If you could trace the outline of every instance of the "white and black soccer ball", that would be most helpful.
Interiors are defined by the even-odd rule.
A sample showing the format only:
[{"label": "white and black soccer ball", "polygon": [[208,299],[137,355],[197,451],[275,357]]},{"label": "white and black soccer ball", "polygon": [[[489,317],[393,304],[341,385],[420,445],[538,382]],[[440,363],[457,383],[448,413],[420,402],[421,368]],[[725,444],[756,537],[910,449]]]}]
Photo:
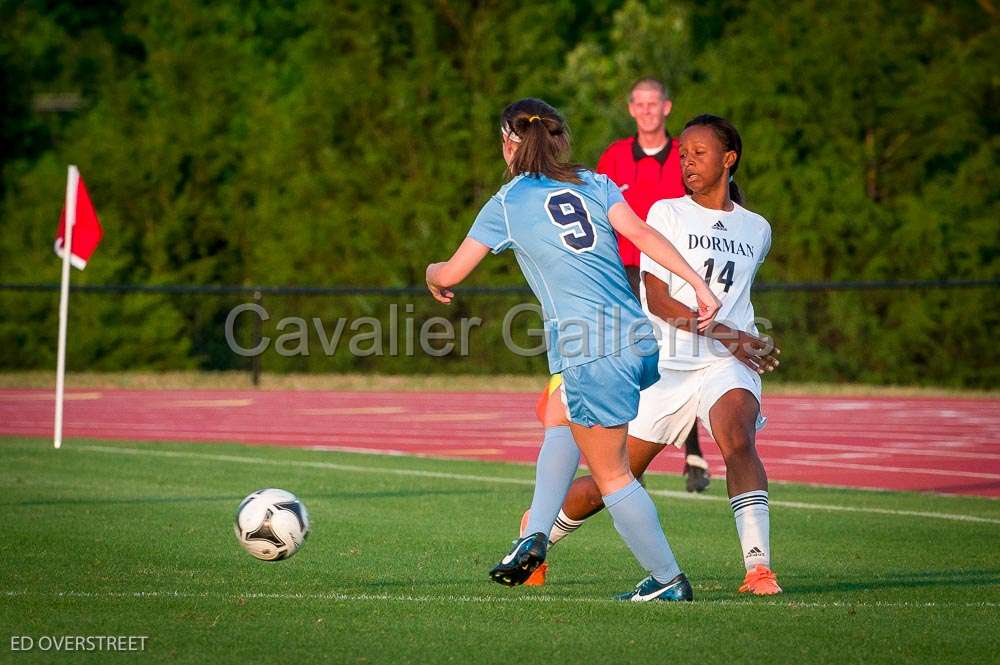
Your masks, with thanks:
[{"label": "white and black soccer ball", "polygon": [[287,559],[298,551],[307,537],[310,529],[308,514],[304,505],[291,493],[282,489],[269,488],[256,491],[246,497],[237,508],[235,520],[235,534],[242,547],[254,557],[267,561]]}]

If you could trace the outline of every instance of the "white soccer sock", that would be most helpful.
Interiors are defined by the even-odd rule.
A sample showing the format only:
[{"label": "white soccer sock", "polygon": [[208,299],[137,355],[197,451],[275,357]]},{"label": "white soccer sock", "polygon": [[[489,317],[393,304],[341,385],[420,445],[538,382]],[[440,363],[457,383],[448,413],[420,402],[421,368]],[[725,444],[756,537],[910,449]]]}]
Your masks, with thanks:
[{"label": "white soccer sock", "polygon": [[750,570],[759,564],[770,568],[769,524],[768,492],[763,490],[753,490],[733,497],[729,500],[733,511],[746,569]]},{"label": "white soccer sock", "polygon": [[689,466],[702,469],[709,472],[709,467],[707,461],[702,457],[700,455],[688,454],[685,459],[685,463]]},{"label": "white soccer sock", "polygon": [[560,510],[549,536],[550,544],[554,544],[577,529],[583,524],[585,520],[575,520],[567,516],[563,510]]}]

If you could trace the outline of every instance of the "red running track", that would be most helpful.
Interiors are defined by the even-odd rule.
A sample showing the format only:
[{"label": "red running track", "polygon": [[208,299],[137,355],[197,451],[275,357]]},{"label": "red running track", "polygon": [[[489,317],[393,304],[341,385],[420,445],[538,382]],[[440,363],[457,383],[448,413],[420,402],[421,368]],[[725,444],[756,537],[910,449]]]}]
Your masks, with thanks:
[{"label": "red running track", "polygon": [[[218,441],[520,462],[534,462],[542,431],[534,415],[534,393],[408,393],[293,391],[233,391],[79,390],[66,393],[65,438],[81,437],[125,440]],[[804,396],[764,397],[768,426],[758,435],[759,448],[771,479],[824,485],[933,492],[1000,497],[1000,399],[824,397]],[[0,390],[0,435],[51,437],[54,399],[50,390]],[[663,452],[651,469],[676,474],[683,464],[680,452]],[[721,456],[704,432],[703,447],[717,479],[725,473]]]}]

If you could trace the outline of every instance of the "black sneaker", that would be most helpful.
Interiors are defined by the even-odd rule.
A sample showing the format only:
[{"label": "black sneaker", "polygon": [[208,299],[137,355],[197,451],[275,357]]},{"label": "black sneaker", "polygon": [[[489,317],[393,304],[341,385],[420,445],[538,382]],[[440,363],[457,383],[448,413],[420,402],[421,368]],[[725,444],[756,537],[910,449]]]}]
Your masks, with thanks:
[{"label": "black sneaker", "polygon": [[693,601],[693,590],[686,576],[682,573],[666,583],[662,583],[650,576],[638,583],[633,591],[617,595],[615,600],[635,602],[660,601]]},{"label": "black sneaker", "polygon": [[683,474],[686,478],[686,488],[688,492],[695,492],[700,493],[709,487],[710,479],[710,474],[707,462],[700,455],[687,455],[686,458]]},{"label": "black sneaker", "polygon": [[548,537],[539,531],[523,538],[518,539],[513,542],[513,548],[490,572],[490,578],[497,583],[512,587],[523,584],[544,561],[547,553]]}]

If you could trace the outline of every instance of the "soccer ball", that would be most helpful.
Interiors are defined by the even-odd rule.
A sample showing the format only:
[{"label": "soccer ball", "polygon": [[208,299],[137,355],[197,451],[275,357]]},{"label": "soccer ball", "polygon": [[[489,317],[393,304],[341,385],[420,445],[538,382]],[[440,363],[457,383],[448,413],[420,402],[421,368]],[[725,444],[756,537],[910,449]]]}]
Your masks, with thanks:
[{"label": "soccer ball", "polygon": [[294,555],[303,544],[309,532],[309,519],[305,506],[291,493],[281,489],[268,488],[256,491],[249,495],[240,503],[235,516],[235,534],[242,547],[253,556],[261,560],[272,561],[286,559]]}]

